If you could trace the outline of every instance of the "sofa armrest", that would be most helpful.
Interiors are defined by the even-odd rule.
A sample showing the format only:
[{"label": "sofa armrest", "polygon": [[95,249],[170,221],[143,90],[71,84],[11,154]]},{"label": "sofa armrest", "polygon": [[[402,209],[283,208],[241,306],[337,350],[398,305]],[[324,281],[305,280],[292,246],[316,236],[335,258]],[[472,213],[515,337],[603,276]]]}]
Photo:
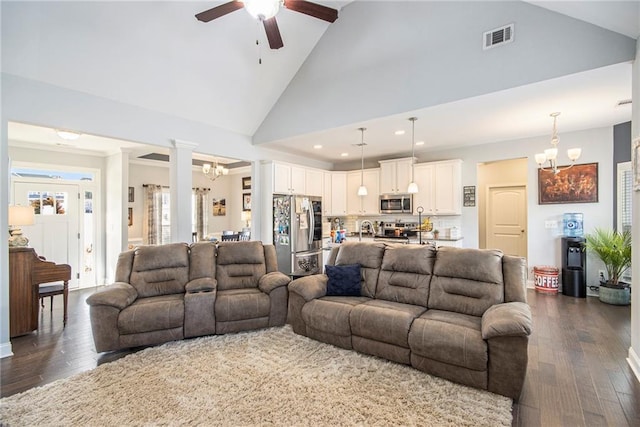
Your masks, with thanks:
[{"label": "sofa armrest", "polygon": [[289,291],[294,292],[302,297],[307,302],[324,296],[326,295],[328,278],[325,274],[317,274],[315,275],[305,276],[292,281],[289,285]]},{"label": "sofa armrest", "polygon": [[185,289],[186,293],[190,293],[211,292],[217,289],[217,282],[215,278],[209,277],[203,277],[201,278],[195,279],[191,281],[186,284]]},{"label": "sofa armrest", "polygon": [[88,297],[86,301],[90,306],[103,305],[111,306],[121,310],[132,304],[137,299],[138,295],[136,289],[130,284],[122,282],[116,282],[101,289]]},{"label": "sofa armrest", "polygon": [[483,315],[481,328],[482,336],[485,340],[497,337],[509,337],[521,336],[525,337],[530,335],[532,330],[532,319],[530,307],[526,303],[520,302],[505,303],[497,304],[489,308]]},{"label": "sofa armrest", "polygon": [[283,273],[278,271],[274,271],[266,274],[260,277],[258,284],[259,289],[263,292],[269,294],[275,289],[287,285],[291,280],[288,276]]}]

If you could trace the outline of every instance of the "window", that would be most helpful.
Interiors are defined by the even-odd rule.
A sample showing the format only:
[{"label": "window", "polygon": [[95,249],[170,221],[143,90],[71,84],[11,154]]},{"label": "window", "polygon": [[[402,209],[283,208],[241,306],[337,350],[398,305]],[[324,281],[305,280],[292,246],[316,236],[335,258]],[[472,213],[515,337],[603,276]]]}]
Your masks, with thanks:
[{"label": "window", "polygon": [[[619,163],[617,169],[617,217],[616,228],[620,231],[627,231],[631,232],[632,224],[632,183],[633,177],[632,173],[631,162],[626,162],[624,163]],[[631,267],[623,275],[622,280],[626,282],[631,282]]]}]

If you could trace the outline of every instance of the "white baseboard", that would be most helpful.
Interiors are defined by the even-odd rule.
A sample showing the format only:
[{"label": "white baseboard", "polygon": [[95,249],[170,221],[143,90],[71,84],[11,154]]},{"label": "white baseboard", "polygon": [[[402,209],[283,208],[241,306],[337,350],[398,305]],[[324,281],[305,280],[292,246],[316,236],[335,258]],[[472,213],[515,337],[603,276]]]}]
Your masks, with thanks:
[{"label": "white baseboard", "polygon": [[9,341],[10,342],[2,343],[0,345],[0,358],[3,358],[8,357],[13,355],[11,342]]},{"label": "white baseboard", "polygon": [[635,375],[638,381],[640,382],[640,358],[636,352],[634,351],[633,347],[629,347],[629,356],[627,359],[627,361]]}]

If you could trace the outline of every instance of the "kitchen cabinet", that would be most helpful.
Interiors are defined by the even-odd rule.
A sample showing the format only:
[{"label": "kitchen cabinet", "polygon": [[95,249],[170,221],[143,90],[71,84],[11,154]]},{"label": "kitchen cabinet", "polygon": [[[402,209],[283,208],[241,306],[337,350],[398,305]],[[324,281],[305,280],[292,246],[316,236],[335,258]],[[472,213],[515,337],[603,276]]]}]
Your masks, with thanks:
[{"label": "kitchen cabinet", "polygon": [[380,194],[392,194],[405,193],[407,192],[407,188],[411,180],[411,168],[413,160],[412,158],[404,158],[400,159],[379,161],[380,165],[380,169],[379,190]]},{"label": "kitchen cabinet", "polygon": [[331,172],[331,211],[328,215],[339,216],[347,215],[347,172]]},{"label": "kitchen cabinet", "polygon": [[284,163],[274,162],[273,165],[273,192],[281,194],[305,194],[306,190],[306,170],[302,167]]},{"label": "kitchen cabinet", "polygon": [[462,161],[457,159],[445,161],[415,164],[415,179],[420,191],[414,195],[414,212],[421,205],[424,209],[423,215],[460,215],[462,198],[461,176]]},{"label": "kitchen cabinet", "polygon": [[327,216],[332,214],[332,172],[324,171],[323,174],[323,187],[322,202],[323,216]]},{"label": "kitchen cabinet", "polygon": [[305,193],[303,194],[314,196],[323,196],[323,181],[324,175],[323,171],[315,169],[305,169]]},{"label": "kitchen cabinet", "polygon": [[[367,169],[363,171],[352,171],[347,174],[347,213],[350,215],[379,215],[379,199],[380,169]],[[360,186],[361,180],[367,189],[367,196],[357,196],[357,191]]]}]

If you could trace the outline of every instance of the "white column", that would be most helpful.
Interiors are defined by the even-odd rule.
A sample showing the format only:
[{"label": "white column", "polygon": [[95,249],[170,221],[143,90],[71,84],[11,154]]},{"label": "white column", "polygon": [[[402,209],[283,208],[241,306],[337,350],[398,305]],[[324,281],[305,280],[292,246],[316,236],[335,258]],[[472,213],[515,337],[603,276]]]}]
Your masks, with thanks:
[{"label": "white column", "polygon": [[106,226],[105,235],[105,247],[106,251],[105,262],[105,283],[109,284],[113,282],[115,277],[115,270],[119,254],[123,251],[127,249],[128,237],[127,206],[129,171],[129,158],[131,149],[121,148],[120,152],[108,157],[105,163],[105,174],[106,178],[105,189],[106,193],[104,197],[105,203],[106,213],[105,222]]},{"label": "white column", "polygon": [[[628,361],[639,382],[640,380],[640,265],[640,191],[633,191],[632,196],[632,265],[633,291],[631,297],[631,344]],[[632,143],[640,138],[640,37],[636,42],[636,56],[632,70],[632,130],[631,134],[632,138]],[[634,167],[635,173],[640,173],[637,169],[640,167],[637,163]],[[640,12],[638,18],[640,19]]]},{"label": "white column", "polygon": [[197,144],[183,141],[174,140],[172,143],[174,147],[170,149],[170,204],[171,226],[171,242],[191,242],[192,224],[192,153]]}]

